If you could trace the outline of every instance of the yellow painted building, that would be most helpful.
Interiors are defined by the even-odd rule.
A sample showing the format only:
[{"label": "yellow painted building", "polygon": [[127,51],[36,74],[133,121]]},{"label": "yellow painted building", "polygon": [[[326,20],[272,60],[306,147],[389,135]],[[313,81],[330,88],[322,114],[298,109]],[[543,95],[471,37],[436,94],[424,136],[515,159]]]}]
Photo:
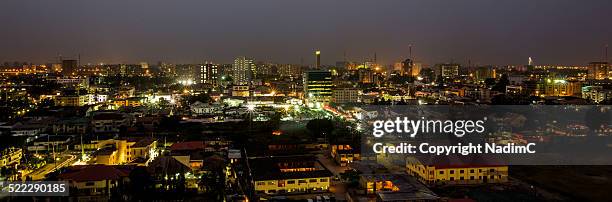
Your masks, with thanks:
[{"label": "yellow painted building", "polygon": [[98,144],[99,148],[103,148],[96,152],[94,160],[96,164],[113,165],[117,165],[129,163],[139,158],[146,160],[148,160],[156,157],[156,153],[155,150],[157,146],[157,141],[150,138],[142,138],[140,139],[130,139],[108,140],[103,142],[106,144]]},{"label": "yellow painted building", "polygon": [[327,191],[330,185],[330,177],[312,178],[305,177],[301,178],[297,177],[299,178],[293,179],[264,180],[255,180],[255,191],[259,193],[272,194],[277,194],[297,192],[322,191]]},{"label": "yellow painted building", "polygon": [[508,166],[504,165],[474,165],[452,166],[444,166],[424,165],[414,158],[408,157],[406,167],[407,173],[415,177],[422,182],[429,185],[444,184],[451,184],[464,185],[471,184],[494,183],[503,183],[508,181]]},{"label": "yellow painted building", "polygon": [[396,175],[390,174],[364,174],[360,176],[359,183],[362,188],[365,188],[367,194],[373,194],[377,192],[385,191],[390,192],[396,192],[400,191],[400,189],[397,182]]},{"label": "yellow painted building", "polygon": [[95,164],[110,165],[117,165],[123,162],[121,160],[120,162],[120,157],[119,157],[121,153],[113,146],[114,147],[107,147],[99,150],[94,153],[95,159]]},{"label": "yellow painted building", "polygon": [[55,106],[59,106],[66,107],[68,106],[71,107],[83,106],[87,104],[87,96],[85,95],[76,95],[70,96],[72,95],[68,95],[66,96],[56,96],[55,99]]},{"label": "yellow painted building", "polygon": [[582,83],[578,81],[561,79],[555,79],[547,78],[537,84],[534,94],[536,96],[546,97],[547,96],[573,96],[581,94],[582,87]]},{"label": "yellow painted building", "polygon": [[249,87],[248,85],[237,85],[232,87],[232,96],[239,97],[248,97],[250,96],[250,92]]},{"label": "yellow painted building", "polygon": [[329,188],[333,174],[328,170],[313,156],[284,156],[280,157],[265,157],[249,159],[249,162],[254,183],[253,184],[254,189],[258,195],[264,197],[268,195],[296,194],[301,193],[314,193],[327,192]]},{"label": "yellow painted building", "polygon": [[331,147],[331,157],[341,166],[347,166],[349,163],[360,160],[360,151],[347,144],[338,144],[336,145],[332,144]]},{"label": "yellow painted building", "polygon": [[143,102],[141,98],[130,98],[126,99],[122,99],[116,100],[113,102],[115,106],[120,107],[138,107],[143,105]]},{"label": "yellow painted building", "polygon": [[7,166],[20,164],[20,161],[23,155],[22,149],[18,148],[11,147],[4,150],[0,153],[0,168]]}]

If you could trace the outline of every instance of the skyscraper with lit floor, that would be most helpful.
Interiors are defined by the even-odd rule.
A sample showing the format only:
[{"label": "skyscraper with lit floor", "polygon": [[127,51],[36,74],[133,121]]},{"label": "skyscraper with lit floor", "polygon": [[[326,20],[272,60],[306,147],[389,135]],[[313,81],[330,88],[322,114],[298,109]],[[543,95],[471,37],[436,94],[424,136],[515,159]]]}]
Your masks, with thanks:
[{"label": "skyscraper with lit floor", "polygon": [[588,73],[588,78],[591,79],[601,80],[609,78],[610,75],[609,70],[610,72],[609,64],[606,62],[592,62],[589,64]]},{"label": "skyscraper with lit floor", "polygon": [[331,72],[327,70],[310,70],[305,72],[303,76],[304,84],[303,82],[304,90],[304,96],[307,103],[318,104],[326,104],[330,102],[332,97],[332,92],[333,88],[332,77]]},{"label": "skyscraper with lit floor", "polygon": [[318,49],[316,52],[315,50],[316,62],[315,68],[320,68],[321,66],[321,61],[320,57],[321,53]]},{"label": "skyscraper with lit floor", "polygon": [[244,57],[239,57],[234,60],[234,64],[232,70],[232,78],[234,82],[235,85],[249,85],[252,79],[253,75],[253,71],[255,67],[255,65],[252,59]]}]

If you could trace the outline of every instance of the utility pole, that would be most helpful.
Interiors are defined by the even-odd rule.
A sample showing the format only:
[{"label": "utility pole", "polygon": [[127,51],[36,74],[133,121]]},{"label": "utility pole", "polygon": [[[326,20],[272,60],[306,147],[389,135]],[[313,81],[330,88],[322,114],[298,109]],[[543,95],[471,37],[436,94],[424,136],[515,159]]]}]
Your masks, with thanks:
[{"label": "utility pole", "polygon": [[83,141],[83,134],[80,135],[81,149],[81,158],[84,162],[85,159],[84,156],[85,156],[84,152]]}]

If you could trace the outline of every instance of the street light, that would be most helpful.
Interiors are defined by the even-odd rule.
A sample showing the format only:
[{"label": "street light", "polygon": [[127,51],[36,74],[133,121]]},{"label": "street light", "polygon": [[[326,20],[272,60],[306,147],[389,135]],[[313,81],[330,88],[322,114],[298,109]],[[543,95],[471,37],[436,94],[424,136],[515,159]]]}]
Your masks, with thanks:
[{"label": "street light", "polygon": [[251,104],[250,104],[248,105],[247,106],[247,110],[252,112],[253,110],[254,112],[255,106]]}]

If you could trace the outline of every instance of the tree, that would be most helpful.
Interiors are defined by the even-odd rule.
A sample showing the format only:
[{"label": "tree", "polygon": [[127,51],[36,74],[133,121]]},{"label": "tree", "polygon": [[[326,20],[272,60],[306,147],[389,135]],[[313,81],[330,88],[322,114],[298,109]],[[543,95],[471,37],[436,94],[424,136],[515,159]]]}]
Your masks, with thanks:
[{"label": "tree", "polygon": [[444,78],[440,75],[436,78],[436,82],[438,85],[438,87],[443,87],[444,82]]},{"label": "tree", "polygon": [[407,103],[402,96],[401,100],[395,105],[407,105]]},{"label": "tree", "polygon": [[492,88],[493,91],[504,92],[505,94],[506,90],[506,87],[509,83],[508,76],[507,74],[503,74],[501,78],[499,80]]},{"label": "tree", "polygon": [[490,87],[494,85],[495,85],[496,82],[494,78],[486,78],[484,82],[486,86]]},{"label": "tree", "polygon": [[165,108],[169,107],[171,103],[168,100],[164,99],[160,99],[158,103],[158,106],[163,109],[164,108]]},{"label": "tree", "polygon": [[152,178],[145,168],[140,167],[136,167],[132,172],[130,172],[129,178],[131,183],[130,184],[130,191],[135,195],[133,196],[137,199],[146,199],[148,195],[151,191],[152,189],[151,184],[152,186],[153,182]]},{"label": "tree", "polygon": [[399,84],[405,84],[410,83],[414,81],[414,77],[410,76],[406,76],[396,75],[394,76],[393,76],[389,79],[392,83]]},{"label": "tree", "polygon": [[187,101],[186,106],[196,102],[198,101],[204,103],[209,103],[213,100],[211,98],[208,94],[204,93],[199,94],[190,96],[185,99]]},{"label": "tree", "polygon": [[334,129],[334,126],[332,121],[328,119],[315,119],[311,120],[307,123],[306,128],[312,132],[315,136],[316,137],[323,137],[328,134],[331,134]]},{"label": "tree", "polygon": [[341,179],[342,179],[348,182],[348,186],[351,187],[357,187],[359,184],[359,178],[360,174],[363,174],[359,171],[355,170],[346,170],[345,172],[341,173],[340,174]]},{"label": "tree", "polygon": [[173,117],[163,117],[160,121],[159,125],[159,129],[162,131],[175,131],[180,125],[180,118],[175,116],[171,116]]}]

